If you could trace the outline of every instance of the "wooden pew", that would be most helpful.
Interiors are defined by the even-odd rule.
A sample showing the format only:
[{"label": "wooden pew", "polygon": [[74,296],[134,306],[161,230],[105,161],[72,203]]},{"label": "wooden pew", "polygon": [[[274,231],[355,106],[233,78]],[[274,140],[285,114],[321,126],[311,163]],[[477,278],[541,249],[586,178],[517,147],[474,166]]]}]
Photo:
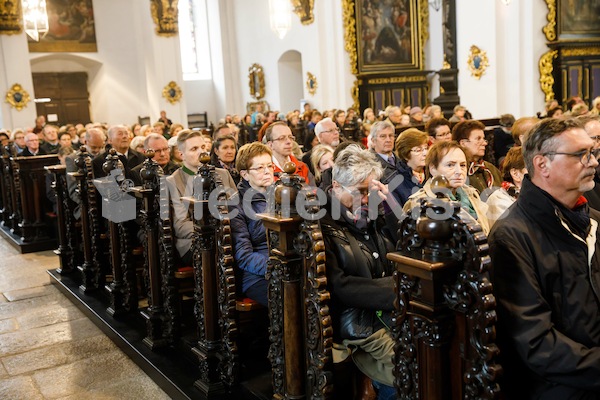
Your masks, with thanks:
[{"label": "wooden pew", "polygon": [[[398,252],[388,254],[388,258],[396,264],[395,283],[397,296],[395,322],[391,330],[395,340],[395,384],[400,398],[413,399],[496,399],[500,397],[500,388],[497,382],[502,369],[495,361],[499,351],[494,342],[496,315],[492,286],[486,277],[490,262],[487,239],[477,223],[462,218],[460,204],[444,199],[425,199],[421,204],[417,219],[410,215],[401,221],[399,232],[401,237],[397,246]],[[450,218],[431,218],[432,214],[441,216],[444,212],[452,214]]]},{"label": "wooden pew", "polygon": [[[295,166],[292,162],[284,166],[284,172],[276,183],[275,196],[276,207],[273,213],[257,214],[267,229],[270,258],[268,264],[266,277],[269,282],[269,307],[271,347],[268,354],[272,365],[273,399],[293,398],[332,398],[333,381],[332,372],[332,332],[329,311],[330,294],[327,289],[327,281],[325,269],[325,248],[318,222],[304,220],[296,213],[294,201],[301,194],[303,179],[293,174]],[[291,200],[291,206],[286,206],[286,198]]]},{"label": "wooden pew", "polygon": [[76,238],[77,234],[74,216],[73,217],[74,204],[69,196],[66,177],[66,167],[62,165],[46,166],[46,171],[53,175],[53,188],[57,197],[57,221],[59,246],[55,252],[59,257],[60,267],[56,270],[60,274],[68,274],[74,271],[77,265],[78,245]]},{"label": "wooden pew", "polygon": [[[136,311],[138,307],[138,299],[136,275],[136,270],[132,260],[132,250],[131,223],[137,216],[135,201],[127,192],[129,188],[126,184],[130,181],[124,179],[124,167],[113,147],[109,152],[103,165],[103,169],[107,176],[101,179],[95,179],[94,183],[102,194],[102,215],[108,219],[108,236],[110,244],[110,261],[112,268],[112,281],[105,288],[109,295],[110,305],[107,312],[115,317],[119,317],[129,312]],[[132,215],[128,216],[128,204],[132,205]]]},{"label": "wooden pew", "polygon": [[[10,218],[10,228],[4,227],[0,230],[8,240],[10,244],[23,253],[35,252],[55,248],[57,243],[52,231],[53,229],[52,222],[46,213],[51,211],[46,198],[45,173],[44,167],[58,163],[58,155],[44,155],[46,156],[22,157],[10,157],[9,161],[3,160],[5,168],[3,172],[11,182],[5,182],[9,187],[10,197],[12,197],[12,214]],[[6,165],[10,165],[7,171]]]},{"label": "wooden pew", "polygon": [[1,196],[0,219],[0,227],[10,232],[13,227],[12,219],[14,194],[12,188],[12,164],[10,158],[11,158],[10,147],[0,146],[0,184]]}]

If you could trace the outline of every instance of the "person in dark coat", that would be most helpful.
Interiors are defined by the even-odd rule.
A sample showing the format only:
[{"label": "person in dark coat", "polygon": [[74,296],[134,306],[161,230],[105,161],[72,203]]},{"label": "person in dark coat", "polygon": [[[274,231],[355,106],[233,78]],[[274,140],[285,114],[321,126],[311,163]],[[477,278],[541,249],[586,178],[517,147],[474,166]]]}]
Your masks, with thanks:
[{"label": "person in dark coat", "polygon": [[586,133],[581,123],[573,119],[546,119],[535,125],[526,138],[523,152],[528,173],[523,182],[519,197],[504,217],[495,223],[489,238],[491,259],[493,263],[492,278],[497,306],[498,321],[497,330],[505,383],[501,384],[506,398],[547,400],[566,399],[600,399],[600,243],[596,240],[600,212],[589,208],[583,194],[594,186],[593,178],[599,155],[594,142]]},{"label": "person in dark coat", "polygon": [[[156,133],[152,133],[144,138],[144,150],[153,150],[155,155],[154,155],[153,160],[157,162],[162,169],[165,176],[169,176],[180,167],[170,160],[170,149],[167,140],[161,135]],[[132,169],[130,174],[131,178],[136,186],[142,185],[143,183],[140,173],[143,166],[143,162]]]},{"label": "person in dark coat", "polygon": [[[240,172],[241,180],[237,186],[239,202],[233,211],[236,215],[231,217],[231,227],[234,257],[238,271],[238,275],[241,275],[241,290],[248,297],[264,306],[268,306],[267,283],[265,276],[268,258],[269,259],[266,232],[262,220],[258,219],[255,214],[263,212],[267,209],[267,195],[268,189],[274,181],[274,168],[271,149],[262,143],[255,142],[244,145],[239,149],[236,161],[236,169]],[[251,210],[254,215],[250,215],[246,211]]]},{"label": "person in dark coat", "polygon": [[[119,158],[123,164],[125,171],[123,171],[126,178],[131,179],[131,170],[144,161],[145,157],[134,150],[130,149],[129,145],[131,141],[127,127],[123,125],[113,125],[108,131],[108,136],[110,141],[111,147],[115,149]],[[107,175],[102,168],[108,152],[100,154],[94,158],[92,162],[95,178],[103,177]]]},{"label": "person in dark coat", "polygon": [[26,147],[19,156],[27,156],[46,155],[46,152],[40,148],[39,139],[37,135],[32,133],[28,133],[25,137],[25,143]]},{"label": "person in dark coat", "polygon": [[[596,142],[595,147],[600,147],[600,117],[597,115],[585,115],[577,118],[583,125],[589,137],[593,139]],[[584,195],[588,201],[590,206],[596,210],[600,210],[600,175],[599,168],[597,168],[594,180],[596,184],[593,189],[585,193]]]},{"label": "person in dark coat", "polygon": [[390,233],[380,213],[374,221],[368,217],[368,206],[370,199],[391,197],[385,185],[378,181],[383,171],[374,154],[357,146],[349,146],[339,153],[333,168],[332,185],[327,191],[327,214],[320,221],[326,248],[327,277],[332,297],[331,313],[333,322],[334,340],[342,340],[345,345],[354,348],[353,360],[363,373],[372,379],[375,387],[379,389],[379,398],[385,398],[390,393],[394,393],[392,372],[393,368],[393,341],[389,330],[394,299],[393,267],[385,255],[394,249]]}]

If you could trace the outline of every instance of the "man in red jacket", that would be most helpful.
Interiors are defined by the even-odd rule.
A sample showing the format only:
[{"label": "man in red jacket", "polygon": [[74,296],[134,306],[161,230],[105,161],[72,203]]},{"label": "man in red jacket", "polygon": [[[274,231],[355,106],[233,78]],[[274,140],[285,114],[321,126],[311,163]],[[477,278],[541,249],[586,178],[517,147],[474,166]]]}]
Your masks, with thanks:
[{"label": "man in red jacket", "polygon": [[307,184],[314,185],[314,178],[306,164],[296,158],[292,155],[293,145],[295,138],[286,123],[279,121],[269,125],[265,132],[263,142],[270,147],[273,153],[272,157],[276,179],[278,179],[278,173],[281,173],[286,163],[292,161],[296,166],[295,174],[303,177]]}]

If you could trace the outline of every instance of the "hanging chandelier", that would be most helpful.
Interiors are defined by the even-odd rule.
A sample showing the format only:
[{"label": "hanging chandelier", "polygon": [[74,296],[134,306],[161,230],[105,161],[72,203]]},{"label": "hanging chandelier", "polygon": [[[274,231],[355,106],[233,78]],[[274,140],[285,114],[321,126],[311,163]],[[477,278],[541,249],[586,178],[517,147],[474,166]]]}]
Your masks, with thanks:
[{"label": "hanging chandelier", "polygon": [[48,33],[49,28],[48,17],[46,7],[46,0],[22,0],[24,27],[26,34],[36,41],[38,41]]},{"label": "hanging chandelier", "polygon": [[280,39],[283,39],[287,33],[291,28],[291,12],[292,14],[291,4],[289,0],[269,0],[269,5],[270,25],[272,30],[277,34]]}]

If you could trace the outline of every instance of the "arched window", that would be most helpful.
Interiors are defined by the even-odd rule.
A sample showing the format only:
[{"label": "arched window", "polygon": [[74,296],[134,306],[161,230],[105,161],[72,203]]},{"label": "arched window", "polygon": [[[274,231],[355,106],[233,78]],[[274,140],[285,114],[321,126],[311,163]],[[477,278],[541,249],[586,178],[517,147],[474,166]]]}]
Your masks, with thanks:
[{"label": "arched window", "polygon": [[207,7],[206,0],[179,0],[179,33],[183,75],[183,80],[207,80],[212,78],[207,13]]}]

